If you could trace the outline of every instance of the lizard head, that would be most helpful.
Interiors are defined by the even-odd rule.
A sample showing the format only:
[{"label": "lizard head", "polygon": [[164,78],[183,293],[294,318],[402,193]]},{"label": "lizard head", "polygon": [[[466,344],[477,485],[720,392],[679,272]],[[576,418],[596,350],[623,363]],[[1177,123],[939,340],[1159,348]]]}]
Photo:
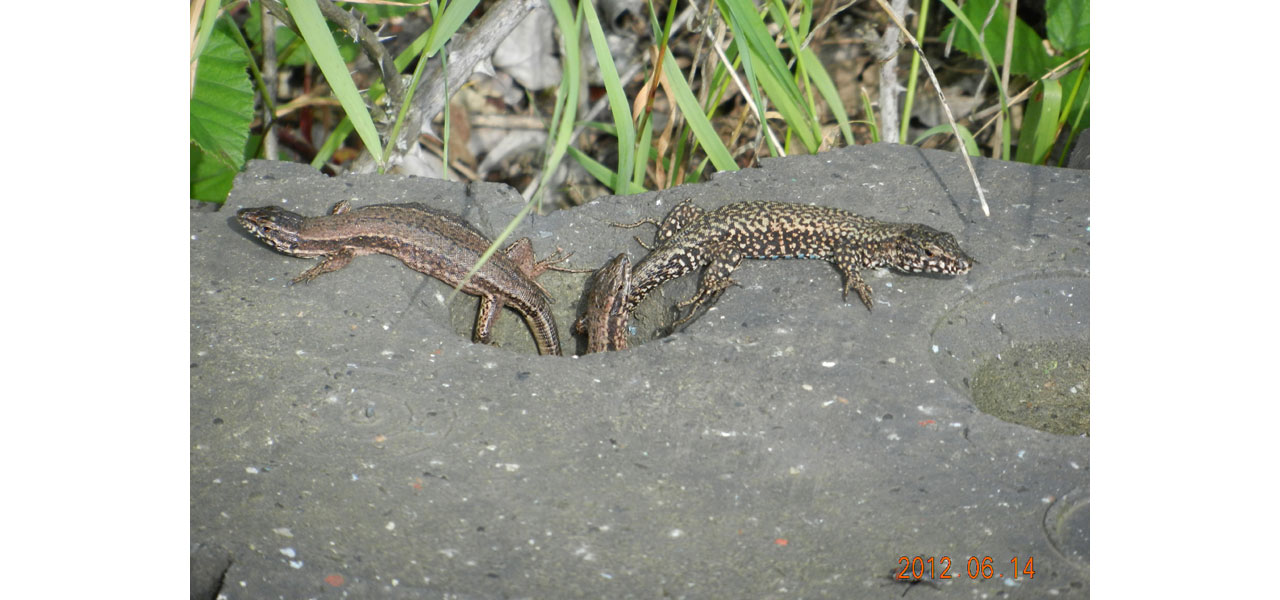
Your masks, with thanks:
[{"label": "lizard head", "polygon": [[626,308],[626,300],[631,291],[631,263],[626,253],[621,253],[608,262],[593,275],[587,291],[586,313],[574,323],[575,331],[588,337],[587,353],[627,349],[626,326],[629,314]]},{"label": "lizard head", "polygon": [[891,266],[907,272],[953,274],[967,273],[976,262],[961,249],[952,235],[921,224],[911,224],[896,235],[892,242],[892,250],[893,258],[888,262]]},{"label": "lizard head", "polygon": [[252,234],[280,252],[291,255],[299,255],[299,234],[305,217],[277,206],[267,206],[256,208],[245,208],[237,212],[236,216],[239,223]]}]

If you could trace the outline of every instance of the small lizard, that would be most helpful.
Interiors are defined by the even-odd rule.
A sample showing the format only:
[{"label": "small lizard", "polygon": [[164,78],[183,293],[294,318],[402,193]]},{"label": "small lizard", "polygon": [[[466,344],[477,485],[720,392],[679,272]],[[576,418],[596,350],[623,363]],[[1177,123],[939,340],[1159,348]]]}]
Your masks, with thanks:
[{"label": "small lizard", "polygon": [[[417,203],[373,205],[352,209],[346,200],[335,205],[328,216],[306,217],[277,206],[243,209],[237,212],[237,221],[251,233],[283,254],[303,258],[322,258],[319,264],[293,279],[296,284],[345,267],[356,256],[377,253],[398,257],[406,266],[456,287],[492,242],[481,232],[457,216]],[[521,238],[490,258],[460,290],[482,298],[472,340],[488,344],[493,342],[493,328],[504,306],[510,306],[524,317],[534,337],[540,355],[562,354],[556,323],[549,306],[554,300],[535,279],[547,270],[572,271],[555,265],[569,258],[558,251],[543,261],[536,261],[529,238]]]},{"label": "small lizard", "polygon": [[595,273],[587,291],[585,314],[576,321],[574,325],[576,333],[587,335],[588,340],[587,353],[627,349],[627,322],[631,313],[625,308],[627,298],[631,291],[631,263],[626,254],[622,253],[609,261]]},{"label": "small lizard", "polygon": [[656,246],[632,270],[631,291],[622,310],[628,315],[656,286],[708,264],[694,296],[676,305],[677,311],[692,306],[689,314],[675,322],[676,327],[690,319],[702,304],[717,297],[735,283],[729,276],[744,258],[814,258],[833,262],[844,278],[844,298],[853,289],[870,311],[872,307],[872,291],[858,271],[888,266],[904,272],[955,274],[968,273],[975,261],[962,250],[952,235],[921,224],[883,222],[831,207],[774,202],[737,202],[707,212],[686,199],[674,208],[661,223],[651,219],[615,226],[631,228],[646,224],[657,225]]}]

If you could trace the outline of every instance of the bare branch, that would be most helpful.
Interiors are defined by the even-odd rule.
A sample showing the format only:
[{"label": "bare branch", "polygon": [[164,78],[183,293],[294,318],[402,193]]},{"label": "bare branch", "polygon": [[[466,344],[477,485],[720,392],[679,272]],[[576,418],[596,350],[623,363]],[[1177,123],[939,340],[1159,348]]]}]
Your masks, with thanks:
[{"label": "bare branch", "polygon": [[[1008,99],[1006,104],[1010,107],[1017,105],[1027,99],[1037,83],[1046,80],[1059,78],[1082,65],[1075,63],[1090,53],[1088,48],[1063,63],[1055,67],[1035,81],[1028,85],[1018,94]],[[1002,105],[998,102],[987,108],[978,111],[966,116],[972,123],[999,113]],[[973,132],[975,136],[987,126],[986,124],[982,128]]]},{"label": "bare branch", "polygon": [[[393,108],[397,111],[404,96],[404,91],[399,73],[394,64],[394,59],[378,39],[377,35],[366,27],[363,20],[341,9],[328,0],[316,0],[323,16],[339,25],[353,37],[360,45],[373,64],[377,65],[386,90],[391,99]],[[301,37],[301,33],[285,6],[276,0],[261,0],[262,4],[281,24]]]},{"label": "bare branch", "polygon": [[[897,54],[900,47],[899,30],[889,26],[882,38],[881,46],[876,53],[880,64],[879,98],[882,142],[899,143],[898,95],[903,89],[897,78]],[[906,0],[892,0],[892,6],[886,6],[881,1],[881,6],[894,17],[895,22],[900,23],[899,15],[903,14],[907,7]]]},{"label": "bare branch", "polygon": [[[891,10],[884,0],[875,0],[888,15],[921,58],[921,63],[924,67],[931,81],[957,140],[961,139],[958,127],[935,74],[928,60],[919,44],[895,12]],[[964,160],[972,178],[984,215],[990,217],[990,210],[968,153],[962,146],[959,153]]]},{"label": "bare branch", "polygon": [[[487,11],[471,31],[455,35],[450,44],[449,57],[448,95],[452,96],[467,82],[477,65],[492,55],[494,50],[510,33],[538,4],[537,0],[502,0]],[[429,123],[443,108],[445,101],[444,79],[438,61],[433,61],[422,78],[421,90],[416,92],[392,151],[389,162],[411,150],[422,132],[424,123]]]},{"label": "bare branch", "polygon": [[330,0],[316,0],[322,14],[328,19],[338,24],[356,40],[369,58],[380,69],[383,82],[391,103],[392,114],[398,111],[405,95],[399,72],[394,63],[394,59],[379,40],[377,35],[366,26],[363,19],[338,7]]},{"label": "bare branch", "polygon": [[262,4],[281,24],[301,37],[301,35],[291,15],[285,7],[279,2],[275,0],[261,0]]}]

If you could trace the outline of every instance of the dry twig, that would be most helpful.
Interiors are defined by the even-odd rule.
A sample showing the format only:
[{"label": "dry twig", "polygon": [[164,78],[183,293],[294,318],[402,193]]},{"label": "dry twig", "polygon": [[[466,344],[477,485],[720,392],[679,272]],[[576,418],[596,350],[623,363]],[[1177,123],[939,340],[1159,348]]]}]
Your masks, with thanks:
[{"label": "dry twig", "polygon": [[[889,16],[920,57],[923,65],[938,95],[954,134],[960,140],[959,130],[944,94],[933,70],[928,60],[919,44],[912,34],[908,31],[901,19],[885,4],[885,0],[875,0]],[[984,215],[990,217],[990,210],[968,153],[961,148],[960,154],[963,158],[973,180]]]}]

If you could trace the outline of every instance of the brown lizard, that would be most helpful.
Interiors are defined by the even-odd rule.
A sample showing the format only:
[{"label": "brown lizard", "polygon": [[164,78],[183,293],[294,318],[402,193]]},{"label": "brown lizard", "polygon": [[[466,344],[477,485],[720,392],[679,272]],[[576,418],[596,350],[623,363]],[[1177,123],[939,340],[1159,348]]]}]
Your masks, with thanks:
[{"label": "brown lizard", "polygon": [[588,340],[587,353],[622,350],[627,349],[627,324],[630,314],[625,308],[627,298],[631,291],[631,263],[626,254],[622,253],[609,261],[595,273],[587,290],[585,314],[576,321],[574,326],[577,333],[586,335]]},{"label": "brown lizard", "polygon": [[[346,200],[335,205],[328,216],[306,217],[277,206],[243,209],[237,212],[237,219],[248,231],[282,253],[301,258],[322,258],[321,262],[292,280],[296,284],[345,267],[355,256],[380,253],[396,257],[408,267],[456,287],[492,243],[485,235],[457,216],[417,203],[373,205],[352,209]],[[532,332],[540,355],[561,355],[561,348],[556,323],[549,306],[554,300],[535,279],[547,270],[572,271],[555,265],[569,258],[558,251],[543,261],[536,261],[529,238],[521,238],[490,258],[460,290],[482,298],[472,340],[492,344],[493,328],[504,306],[509,306],[522,315]]]}]

